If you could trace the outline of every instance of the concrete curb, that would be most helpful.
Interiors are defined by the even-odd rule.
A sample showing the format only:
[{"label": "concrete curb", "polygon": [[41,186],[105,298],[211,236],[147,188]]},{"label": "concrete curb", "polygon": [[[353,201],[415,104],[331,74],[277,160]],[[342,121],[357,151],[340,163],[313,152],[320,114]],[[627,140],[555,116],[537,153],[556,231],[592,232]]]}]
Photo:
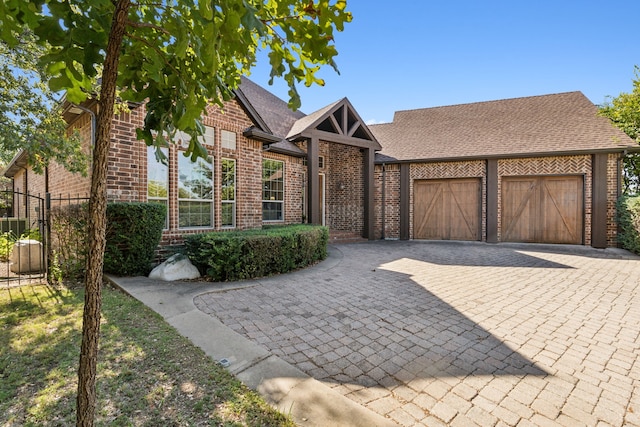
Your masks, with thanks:
[{"label": "concrete curb", "polygon": [[[335,425],[360,427],[371,426],[396,426],[394,422],[358,404],[318,381],[222,324],[219,320],[198,310],[193,299],[200,294],[260,285],[254,281],[221,284],[197,282],[163,282],[142,277],[117,277],[106,275],[105,278],[122,291],[137,299],[159,314],[182,335],[188,338],[214,360],[219,361],[225,358],[229,363],[228,370],[249,387],[261,394],[266,401],[284,413],[290,414],[298,425],[319,426]],[[330,246],[328,259],[310,268],[328,270],[339,264],[343,254],[335,247]]]}]

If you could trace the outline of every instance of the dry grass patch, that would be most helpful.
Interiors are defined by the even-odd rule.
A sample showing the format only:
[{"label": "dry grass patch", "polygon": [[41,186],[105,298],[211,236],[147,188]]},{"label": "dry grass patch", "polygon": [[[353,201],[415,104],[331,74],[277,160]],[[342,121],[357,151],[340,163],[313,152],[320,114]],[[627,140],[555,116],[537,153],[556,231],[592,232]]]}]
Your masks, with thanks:
[{"label": "dry grass patch", "polygon": [[[109,287],[105,287],[103,294],[103,312],[98,370],[98,394],[97,425],[122,426],[198,426],[209,425],[294,426],[290,418],[276,411],[186,339],[180,335],[159,316],[137,301]],[[0,290],[0,425],[42,425],[46,426],[71,425],[75,423],[75,405],[82,311],[84,294],[83,289],[54,288],[47,286],[28,286],[19,288]]]}]

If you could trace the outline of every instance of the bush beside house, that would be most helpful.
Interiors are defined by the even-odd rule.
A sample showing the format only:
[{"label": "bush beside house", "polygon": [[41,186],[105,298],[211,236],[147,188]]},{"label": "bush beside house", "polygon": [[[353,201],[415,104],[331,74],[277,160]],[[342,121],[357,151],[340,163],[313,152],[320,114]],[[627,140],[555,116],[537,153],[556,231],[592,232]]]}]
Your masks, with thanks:
[{"label": "bush beside house", "polygon": [[628,250],[636,254],[640,254],[640,196],[622,196],[618,201],[617,207],[618,217],[618,222],[620,229],[618,238],[623,248]]},{"label": "bush beside house", "polygon": [[151,269],[156,249],[160,241],[165,223],[166,213],[166,206],[156,203],[112,203],[107,205],[107,223],[106,244],[104,260],[104,272],[119,275],[147,275]]},{"label": "bush beside house", "polygon": [[322,226],[300,225],[277,227],[267,227],[261,230],[218,232],[185,236],[186,254],[201,273],[210,277],[212,281],[232,281],[284,273],[307,266],[327,257],[328,228]]}]

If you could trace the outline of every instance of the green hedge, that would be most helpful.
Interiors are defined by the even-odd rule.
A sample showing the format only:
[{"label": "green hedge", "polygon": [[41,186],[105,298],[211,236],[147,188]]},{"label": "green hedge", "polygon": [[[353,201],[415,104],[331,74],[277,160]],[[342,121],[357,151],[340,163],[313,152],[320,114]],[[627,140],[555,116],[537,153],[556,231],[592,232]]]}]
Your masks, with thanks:
[{"label": "green hedge", "polygon": [[109,203],[107,207],[107,226],[106,243],[103,272],[120,275],[145,275],[150,271],[155,251],[161,238],[166,216],[166,206],[156,203]]},{"label": "green hedge", "polygon": [[327,253],[328,231],[326,227],[306,225],[290,225],[292,226],[267,227],[261,230],[234,231],[209,233],[185,236],[185,242],[187,254],[192,263],[205,275],[210,276],[213,281],[232,281],[283,273],[304,267],[326,258]]},{"label": "green hedge", "polygon": [[618,223],[620,230],[618,236],[618,240],[622,245],[622,247],[636,254],[640,254],[640,196],[622,196],[617,202]]}]

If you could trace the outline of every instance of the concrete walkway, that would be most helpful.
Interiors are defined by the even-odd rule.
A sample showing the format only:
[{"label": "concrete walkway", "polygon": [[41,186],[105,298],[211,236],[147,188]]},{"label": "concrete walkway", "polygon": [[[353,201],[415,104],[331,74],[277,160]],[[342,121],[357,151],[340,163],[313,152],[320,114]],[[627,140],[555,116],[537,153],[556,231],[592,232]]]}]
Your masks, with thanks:
[{"label": "concrete walkway", "polygon": [[291,274],[235,284],[188,283],[161,283],[142,278],[114,278],[120,287],[155,310],[216,360],[228,358],[230,371],[302,425],[539,425],[640,425],[640,260],[624,251],[594,249],[586,247],[437,242],[369,242],[330,247],[330,259],[314,267]]}]

